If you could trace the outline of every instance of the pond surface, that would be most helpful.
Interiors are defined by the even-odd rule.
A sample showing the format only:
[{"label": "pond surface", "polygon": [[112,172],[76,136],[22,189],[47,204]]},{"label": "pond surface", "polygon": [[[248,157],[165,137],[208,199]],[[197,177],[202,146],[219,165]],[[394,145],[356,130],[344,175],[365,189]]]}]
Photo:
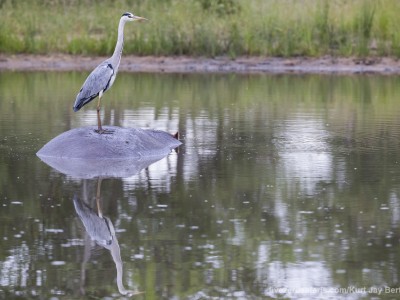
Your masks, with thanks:
[{"label": "pond surface", "polygon": [[224,75],[120,74],[113,87],[104,97],[102,115],[105,124],[126,127],[155,128],[173,133],[179,130],[183,145],[169,155],[137,173],[125,178],[81,179],[54,170],[36,157],[36,152],[51,139],[69,129],[96,124],[95,101],[76,113],[71,110],[76,94],[88,73],[1,72],[0,80],[0,298],[77,299],[120,298],[128,290],[145,293],[133,296],[138,299],[266,299],[271,298],[314,299],[356,299],[368,297],[395,298],[400,294],[400,84],[399,77],[370,76]]}]

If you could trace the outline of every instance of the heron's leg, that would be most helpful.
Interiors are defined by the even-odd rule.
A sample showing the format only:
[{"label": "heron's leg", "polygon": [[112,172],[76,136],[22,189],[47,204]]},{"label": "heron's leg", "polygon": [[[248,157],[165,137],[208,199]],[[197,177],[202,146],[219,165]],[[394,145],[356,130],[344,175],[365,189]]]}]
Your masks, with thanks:
[{"label": "heron's leg", "polygon": [[102,90],[99,94],[97,106],[97,113],[98,129],[96,130],[95,131],[100,134],[111,134],[115,131],[111,130],[106,130],[102,128],[101,121],[100,113],[101,105],[101,98],[103,94]]},{"label": "heron's leg", "polygon": [[101,124],[100,112],[101,106],[101,99],[102,93],[101,91],[98,98],[97,109],[97,114],[98,128],[97,132],[100,133],[104,132],[103,131]]},{"label": "heron's leg", "polygon": [[102,216],[101,201],[101,185],[102,179],[100,178],[98,178],[97,186],[96,199],[96,200],[98,215],[101,219],[103,215]]}]

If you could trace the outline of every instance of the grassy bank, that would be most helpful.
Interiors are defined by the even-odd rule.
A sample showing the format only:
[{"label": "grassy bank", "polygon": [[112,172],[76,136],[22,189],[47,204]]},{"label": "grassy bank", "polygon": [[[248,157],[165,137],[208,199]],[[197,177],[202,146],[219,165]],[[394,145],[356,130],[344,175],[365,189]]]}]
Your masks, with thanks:
[{"label": "grassy bank", "polygon": [[400,32],[398,28],[400,9],[400,2],[395,0],[223,0],[124,0],[109,1],[101,0],[40,0],[36,1],[20,0],[0,0],[0,53],[62,53],[92,55],[105,55],[111,53],[115,45],[118,21],[121,14],[126,11],[131,11],[138,15],[148,18],[151,22],[136,24],[128,24],[125,31],[125,54],[148,55],[182,55],[207,56],[228,55],[233,57],[241,55],[296,56],[367,56],[372,55],[400,57]]}]

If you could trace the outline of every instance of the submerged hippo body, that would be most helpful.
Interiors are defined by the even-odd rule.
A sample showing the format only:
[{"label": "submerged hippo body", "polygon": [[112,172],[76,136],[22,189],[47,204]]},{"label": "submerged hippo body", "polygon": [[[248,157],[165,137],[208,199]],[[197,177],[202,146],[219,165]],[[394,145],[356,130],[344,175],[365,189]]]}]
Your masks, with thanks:
[{"label": "submerged hippo body", "polygon": [[131,176],[152,163],[168,155],[173,149],[178,147],[182,143],[173,136],[166,132],[157,130],[133,128],[124,128],[112,126],[103,126],[107,130],[113,131],[113,134],[99,134],[94,131],[97,127],[83,127],[70,130],[59,135],[47,143],[37,152],[37,156],[50,166],[65,174],[74,176],[87,178],[100,176],[105,177],[120,177]]}]

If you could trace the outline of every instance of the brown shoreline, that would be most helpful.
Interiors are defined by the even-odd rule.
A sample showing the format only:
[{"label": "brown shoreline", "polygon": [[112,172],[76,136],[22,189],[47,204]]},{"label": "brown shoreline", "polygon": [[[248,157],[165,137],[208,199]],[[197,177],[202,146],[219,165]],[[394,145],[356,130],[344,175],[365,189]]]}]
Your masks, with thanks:
[{"label": "brown shoreline", "polygon": [[[362,59],[325,57],[319,58],[303,58],[305,57],[291,58],[257,57],[241,57],[233,59],[227,57],[209,58],[182,57],[124,56],[120,66],[120,71],[129,72],[155,72],[178,73],[263,73],[278,74],[282,73],[337,74],[366,74],[370,73],[391,75],[400,74],[400,61],[396,59],[384,57]],[[48,55],[22,55],[0,55],[0,71],[8,70],[17,71],[88,71],[93,69],[105,57],[94,57],[76,56],[60,54]]]}]

